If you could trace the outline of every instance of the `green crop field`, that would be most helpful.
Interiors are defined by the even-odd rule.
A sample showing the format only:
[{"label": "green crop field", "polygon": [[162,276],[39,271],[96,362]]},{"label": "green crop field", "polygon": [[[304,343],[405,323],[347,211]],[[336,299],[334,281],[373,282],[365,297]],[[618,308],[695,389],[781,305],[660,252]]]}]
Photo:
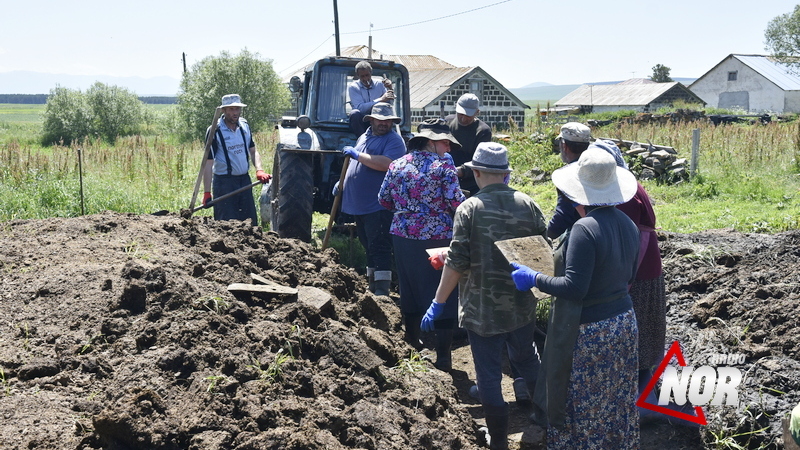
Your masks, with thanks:
[{"label": "green crop field", "polygon": [[42,115],[45,109],[45,105],[38,104],[34,105],[28,104],[8,104],[0,103],[0,124],[4,123],[9,124],[41,124],[43,117]]}]

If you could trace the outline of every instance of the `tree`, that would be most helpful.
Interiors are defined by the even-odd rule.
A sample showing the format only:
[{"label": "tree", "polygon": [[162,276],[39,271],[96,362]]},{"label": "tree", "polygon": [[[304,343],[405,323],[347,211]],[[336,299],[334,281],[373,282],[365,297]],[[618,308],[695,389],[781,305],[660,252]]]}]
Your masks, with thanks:
[{"label": "tree", "polygon": [[43,141],[44,145],[61,142],[68,144],[88,136],[91,125],[91,114],[85,97],[80,91],[61,87],[57,85],[53,90],[51,88],[45,108],[43,126]]},{"label": "tree", "polygon": [[656,64],[652,69],[653,73],[650,78],[653,82],[654,81],[659,83],[670,82],[674,81],[670,77],[670,73],[671,69],[668,67],[660,64]]},{"label": "tree", "polygon": [[86,93],[87,102],[92,112],[92,132],[110,143],[114,143],[117,137],[132,135],[139,132],[144,118],[144,105],[138,98],[136,94],[124,88],[106,85],[97,81]]},{"label": "tree", "polygon": [[67,144],[91,136],[99,136],[112,144],[117,137],[135,134],[141,129],[145,116],[144,105],[135,94],[126,89],[115,86],[108,86],[97,81],[85,94],[78,90],[63,88],[58,86],[50,91],[44,113],[43,132],[44,145],[61,142]]},{"label": "tree", "polygon": [[219,56],[204,58],[183,75],[178,96],[179,113],[186,126],[184,133],[186,138],[193,139],[204,136],[216,109],[224,95],[234,93],[240,95],[244,103],[248,105],[244,110],[243,114],[254,132],[266,128],[270,121],[277,120],[290,105],[288,88],[273,69],[271,60],[261,60],[259,55],[244,49],[238,56],[232,56],[227,52],[221,52]]},{"label": "tree", "polygon": [[775,59],[792,67],[800,68],[800,61],[797,57],[800,53],[800,5],[796,5],[792,13],[786,13],[775,18],[770,21],[765,32],[765,49],[770,52]]}]

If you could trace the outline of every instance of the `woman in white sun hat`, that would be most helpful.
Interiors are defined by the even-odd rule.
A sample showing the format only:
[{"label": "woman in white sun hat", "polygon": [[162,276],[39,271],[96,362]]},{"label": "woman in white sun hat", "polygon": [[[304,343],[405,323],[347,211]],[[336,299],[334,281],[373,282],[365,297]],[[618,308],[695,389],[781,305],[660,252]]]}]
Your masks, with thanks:
[{"label": "woman in white sun hat", "polygon": [[639,247],[639,230],[627,215],[614,206],[629,201],[637,192],[637,182],[633,174],[618,166],[610,153],[598,148],[590,148],[583,152],[578,161],[555,171],[551,177],[557,188],[574,202],[582,218],[572,226],[560,271],[557,263],[556,276],[550,277],[513,262],[512,277],[518,289],[525,290],[535,287],[554,296],[548,333],[542,357],[542,366],[534,394],[534,421],[547,426],[548,448],[601,448],[634,449],[639,448],[639,418],[636,407],[638,360],[638,331],[628,287],[636,275]]}]

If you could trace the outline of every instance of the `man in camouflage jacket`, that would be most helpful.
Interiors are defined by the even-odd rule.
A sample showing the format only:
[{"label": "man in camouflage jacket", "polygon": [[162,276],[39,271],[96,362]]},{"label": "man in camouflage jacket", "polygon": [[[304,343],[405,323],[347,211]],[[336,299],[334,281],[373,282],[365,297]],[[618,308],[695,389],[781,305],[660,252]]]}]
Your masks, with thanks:
[{"label": "man in camouflage jacket", "polygon": [[516,289],[510,274],[510,266],[494,242],[502,240],[537,235],[546,236],[546,222],[538,205],[527,195],[511,188],[506,183],[509,173],[507,149],[499,143],[485,142],[479,144],[471,162],[465,164],[473,170],[480,191],[458,207],[455,215],[453,235],[436,295],[420,326],[425,330],[440,313],[449,294],[459,285],[459,325],[467,330],[475,368],[479,395],[486,415],[486,421],[492,449],[507,449],[508,405],[503,398],[501,389],[503,353],[507,347],[510,359],[527,383],[529,390],[533,392],[540,361],[534,342],[536,300],[530,291],[522,292]]}]

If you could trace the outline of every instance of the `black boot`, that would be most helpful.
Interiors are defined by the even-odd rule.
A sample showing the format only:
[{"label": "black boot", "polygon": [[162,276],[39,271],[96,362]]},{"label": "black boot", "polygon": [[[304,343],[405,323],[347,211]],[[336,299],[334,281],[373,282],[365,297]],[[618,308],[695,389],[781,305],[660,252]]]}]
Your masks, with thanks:
[{"label": "black boot", "polygon": [[508,450],[508,428],[509,420],[508,405],[506,404],[505,408],[493,408],[492,415],[488,410],[489,408],[484,407],[486,414],[486,418],[485,418],[489,436],[488,443],[491,450]]},{"label": "black boot", "polygon": [[424,347],[420,339],[420,332],[421,334],[420,323],[423,316],[415,315],[403,315],[405,331],[404,340],[416,350],[420,352]]},{"label": "black boot", "polygon": [[436,329],[436,350],[437,358],[434,366],[438,369],[444,371],[448,371],[452,369],[452,361],[451,350],[454,330],[452,328],[448,329]]}]

